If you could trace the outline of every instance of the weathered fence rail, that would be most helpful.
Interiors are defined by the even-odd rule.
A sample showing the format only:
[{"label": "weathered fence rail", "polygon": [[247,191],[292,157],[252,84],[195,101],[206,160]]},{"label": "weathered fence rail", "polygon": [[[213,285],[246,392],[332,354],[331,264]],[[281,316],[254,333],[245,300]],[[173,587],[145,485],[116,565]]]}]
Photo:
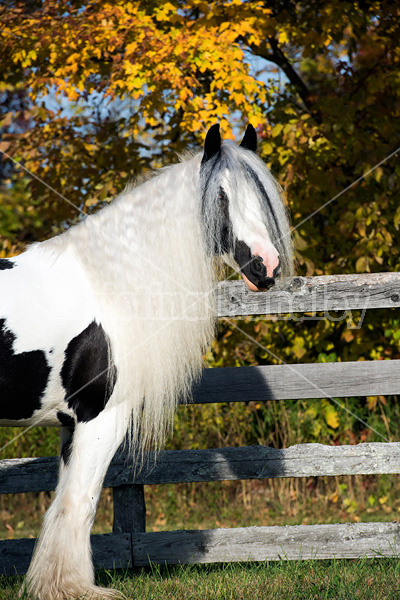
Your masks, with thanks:
[{"label": "weathered fence rail", "polygon": [[[363,443],[358,445],[342,446],[327,446],[320,444],[299,444],[286,449],[278,449],[262,446],[197,450],[162,451],[154,463],[150,457],[149,464],[135,478],[135,485],[145,485],[233,480],[244,479],[259,479],[295,477],[382,474],[395,474],[400,472],[400,443]],[[0,480],[0,494],[46,491],[54,490],[57,481],[58,457],[40,458],[11,459],[2,461],[3,474]],[[134,478],[132,461],[121,455],[115,457],[107,473],[104,486],[114,488],[131,484]]]},{"label": "weathered fence rail", "polygon": [[[218,562],[248,560],[265,560],[373,556],[395,556],[400,546],[400,523],[363,523],[307,526],[257,527],[201,531],[145,532],[145,485],[168,483],[292,477],[400,473],[400,443],[370,443],[353,446],[325,446],[318,444],[302,444],[280,450],[259,446],[251,447],[161,452],[155,462],[150,455],[147,466],[134,478],[133,463],[120,454],[113,459],[104,484],[114,489],[114,518],[113,535],[91,536],[95,565],[108,568],[147,565],[150,561],[158,563]],[[289,399],[400,394],[400,360],[337,363],[282,365],[255,367],[208,369],[194,394],[194,403],[280,400]],[[259,314],[295,318],[326,317],[329,311],[342,311],[342,315],[330,317],[348,319],[351,326],[360,326],[366,309],[400,307],[400,272],[369,275],[349,275],[306,278],[298,277],[264,294],[252,294],[239,282],[221,283],[218,296],[218,315],[224,318]],[[57,480],[58,458],[16,459],[0,461],[0,494],[53,490]],[[0,573],[26,572],[35,540],[5,540],[0,543]],[[357,315],[349,314],[357,309]]]},{"label": "weathered fence rail", "polygon": [[222,282],[219,287],[218,302],[218,316],[272,315],[289,313],[359,310],[400,307],[400,273],[379,273],[377,274],[360,274],[308,277],[295,277],[282,285],[277,285],[274,289],[262,294],[249,292],[242,282]]}]

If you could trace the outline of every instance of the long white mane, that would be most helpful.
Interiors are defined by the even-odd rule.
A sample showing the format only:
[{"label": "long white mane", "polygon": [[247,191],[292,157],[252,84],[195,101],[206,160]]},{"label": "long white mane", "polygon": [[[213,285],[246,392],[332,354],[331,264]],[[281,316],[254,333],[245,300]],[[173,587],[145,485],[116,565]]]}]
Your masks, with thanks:
[{"label": "long white mane", "polygon": [[224,142],[220,155],[201,167],[201,153],[181,163],[162,170],[155,176],[136,187],[130,187],[111,204],[62,235],[44,244],[59,252],[68,247],[83,267],[94,293],[96,318],[108,335],[110,354],[118,371],[113,398],[120,411],[120,419],[131,422],[132,441],[140,452],[151,444],[157,448],[161,446],[171,426],[177,402],[190,396],[192,385],[201,372],[203,354],[215,334],[215,294],[217,279],[212,245],[218,247],[217,232],[220,226],[221,208],[218,204],[218,189],[221,184],[229,191],[229,216],[232,221],[247,223],[249,228],[256,227],[259,221],[265,222],[279,248],[284,274],[290,274],[290,239],[283,237],[288,228],[286,214],[276,185],[267,168],[255,154]]},{"label": "long white mane", "polygon": [[190,160],[162,170],[159,174],[137,187],[130,187],[111,204],[60,236],[44,243],[57,251],[70,247],[87,274],[96,299],[95,315],[109,337],[110,353],[117,368],[117,377],[113,395],[120,411],[120,419],[131,420],[132,440],[142,449],[152,443],[159,447],[171,425],[176,402],[189,396],[193,381],[199,376],[202,366],[202,353],[211,342],[214,334],[215,311],[212,293],[216,282],[212,257],[206,250],[200,215],[200,155]]}]

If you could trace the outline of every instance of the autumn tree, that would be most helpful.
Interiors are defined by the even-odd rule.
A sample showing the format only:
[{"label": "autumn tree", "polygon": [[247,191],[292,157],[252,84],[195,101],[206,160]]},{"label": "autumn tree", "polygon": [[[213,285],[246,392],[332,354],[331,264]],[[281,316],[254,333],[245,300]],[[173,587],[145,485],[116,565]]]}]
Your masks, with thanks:
[{"label": "autumn tree", "polygon": [[[248,121],[259,129],[261,154],[280,180],[291,209],[300,275],[399,270],[398,230],[400,223],[399,190],[400,105],[399,56],[400,21],[398,4],[393,1],[357,2],[274,0],[270,2],[242,0],[147,2],[43,0],[29,3],[13,1],[0,5],[1,75],[0,94],[24,98],[23,106],[10,105],[2,112],[0,148],[85,212],[112,198],[136,173],[176,160],[176,153],[200,145],[208,125],[220,121],[225,138],[236,136]],[[286,361],[400,357],[395,316],[387,312],[370,317],[369,326],[359,330],[347,330],[346,321],[298,323],[246,323],[242,326],[252,337]],[[7,242],[2,254],[9,252],[10,244],[43,236],[78,217],[75,209],[42,183],[19,168],[12,172],[12,185],[3,186],[2,220],[12,213],[12,226],[0,230]],[[236,331],[222,328],[211,361],[215,364],[253,364],[278,361]],[[337,423],[327,417],[326,424],[332,435]],[[320,404],[324,415],[330,412]]]}]

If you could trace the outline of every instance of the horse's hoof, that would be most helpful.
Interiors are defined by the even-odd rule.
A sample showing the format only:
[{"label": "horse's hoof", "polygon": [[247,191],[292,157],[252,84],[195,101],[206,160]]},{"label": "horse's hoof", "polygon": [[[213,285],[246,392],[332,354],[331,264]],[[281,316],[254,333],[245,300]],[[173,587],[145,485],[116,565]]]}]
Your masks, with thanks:
[{"label": "horse's hoof", "polygon": [[[97,586],[94,586],[83,595],[79,597],[79,600],[127,600],[126,596],[121,592],[117,590],[110,588],[105,588]],[[72,597],[67,599],[72,600]]]}]

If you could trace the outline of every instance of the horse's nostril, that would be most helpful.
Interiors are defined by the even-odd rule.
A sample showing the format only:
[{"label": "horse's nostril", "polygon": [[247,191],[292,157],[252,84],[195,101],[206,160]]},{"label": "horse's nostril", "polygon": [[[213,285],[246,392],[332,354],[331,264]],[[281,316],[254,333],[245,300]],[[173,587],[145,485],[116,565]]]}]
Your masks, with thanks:
[{"label": "horse's nostril", "polygon": [[268,290],[275,285],[275,279],[272,277],[267,277],[261,284],[259,289]]},{"label": "horse's nostril", "polygon": [[268,283],[267,288],[268,289],[274,286],[275,285],[275,281],[272,277],[271,279],[272,280]]}]

